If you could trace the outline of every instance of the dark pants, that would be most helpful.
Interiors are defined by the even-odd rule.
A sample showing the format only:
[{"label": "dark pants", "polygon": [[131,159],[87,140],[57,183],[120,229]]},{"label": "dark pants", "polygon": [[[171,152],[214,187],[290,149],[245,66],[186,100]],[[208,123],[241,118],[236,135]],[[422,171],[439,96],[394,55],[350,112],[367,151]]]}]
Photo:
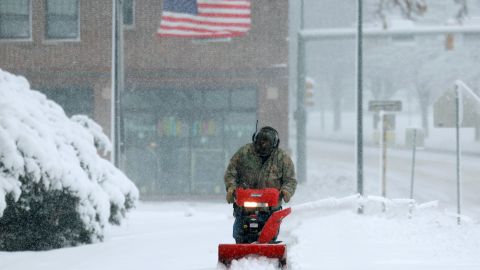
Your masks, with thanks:
[{"label": "dark pants", "polygon": [[233,226],[233,237],[237,243],[241,242],[242,228],[242,218],[237,216],[235,216],[235,220]]}]

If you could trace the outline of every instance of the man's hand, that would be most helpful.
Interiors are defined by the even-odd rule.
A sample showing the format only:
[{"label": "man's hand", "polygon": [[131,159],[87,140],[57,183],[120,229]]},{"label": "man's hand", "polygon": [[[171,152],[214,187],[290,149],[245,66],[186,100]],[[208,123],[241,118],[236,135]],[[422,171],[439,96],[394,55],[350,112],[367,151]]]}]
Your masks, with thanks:
[{"label": "man's hand", "polygon": [[228,188],[226,196],[226,200],[228,204],[233,203],[235,200],[234,194],[235,190],[235,187],[232,187]]},{"label": "man's hand", "polygon": [[283,199],[285,202],[286,203],[288,203],[290,201],[291,197],[291,193],[285,190],[282,190],[281,193],[282,193]]}]

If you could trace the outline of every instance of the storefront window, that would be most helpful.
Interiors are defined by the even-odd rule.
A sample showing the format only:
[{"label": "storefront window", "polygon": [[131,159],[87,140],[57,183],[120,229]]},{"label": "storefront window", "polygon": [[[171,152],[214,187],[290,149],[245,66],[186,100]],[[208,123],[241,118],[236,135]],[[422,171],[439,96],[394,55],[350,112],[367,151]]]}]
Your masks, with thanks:
[{"label": "storefront window", "polygon": [[165,116],[158,119],[157,126],[157,133],[159,137],[189,137],[189,123],[184,119],[172,115],[170,116]]},{"label": "storefront window", "polygon": [[240,89],[236,90],[231,91],[231,98],[232,108],[235,109],[251,109],[256,108],[257,104],[257,94],[255,90],[253,89]]},{"label": "storefront window", "polygon": [[[149,187],[144,188],[145,192],[156,189],[159,194],[196,193],[218,193],[222,190],[219,184],[229,158],[238,147],[249,142],[254,131],[256,116],[256,90],[231,90],[217,89],[213,90],[205,89],[187,90],[169,89],[149,89],[147,90],[135,90],[124,96],[123,103],[124,107],[129,109],[125,111],[125,127],[127,136],[131,141],[126,141],[127,161],[134,165],[127,172],[133,179],[139,178],[140,187],[143,183]],[[243,101],[234,102],[231,98],[235,96]],[[235,103],[237,107],[231,107]]]},{"label": "storefront window", "polygon": [[256,117],[256,112],[229,112],[225,117],[225,130],[226,144],[225,142],[227,157],[230,158],[239,147],[247,143],[251,142],[252,136],[255,131]]},{"label": "storefront window", "polygon": [[156,125],[156,119],[155,115],[148,111],[137,111],[134,113],[128,112],[124,113],[124,126],[126,138],[126,144],[130,145],[141,146],[146,146],[155,143],[157,130]]},{"label": "storefront window", "polygon": [[229,92],[227,91],[222,91],[216,90],[218,91],[205,91],[205,108],[212,109],[212,110],[219,109],[224,109],[228,108],[228,104]]}]

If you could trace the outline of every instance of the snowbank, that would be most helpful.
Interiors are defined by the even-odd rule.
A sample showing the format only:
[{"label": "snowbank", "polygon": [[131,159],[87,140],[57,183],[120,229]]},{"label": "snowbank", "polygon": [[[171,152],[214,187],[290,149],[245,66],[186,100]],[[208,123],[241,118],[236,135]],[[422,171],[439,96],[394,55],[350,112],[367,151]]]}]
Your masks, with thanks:
[{"label": "snowbank", "polygon": [[[460,227],[456,222],[456,217],[439,210],[436,201],[418,205],[414,201],[407,199],[391,200],[378,197],[357,197],[351,196],[342,198],[331,198],[297,206],[300,215],[295,215],[295,205],[293,208],[292,217],[285,220],[285,226],[289,247],[289,263],[292,269],[439,269],[478,269],[479,262],[477,255],[479,248],[477,238],[480,232],[478,225],[465,220]],[[359,203],[365,207],[365,213],[361,215],[356,214],[356,207]],[[386,204],[386,211],[381,210]]]}]

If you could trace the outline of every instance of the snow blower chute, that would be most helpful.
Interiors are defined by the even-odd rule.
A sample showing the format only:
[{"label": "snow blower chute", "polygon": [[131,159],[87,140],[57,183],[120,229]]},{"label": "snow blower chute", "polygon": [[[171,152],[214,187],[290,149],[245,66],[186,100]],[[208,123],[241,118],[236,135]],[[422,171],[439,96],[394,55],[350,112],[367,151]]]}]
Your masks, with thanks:
[{"label": "snow blower chute", "polygon": [[282,210],[279,204],[280,200],[280,193],[276,188],[256,189],[249,189],[237,188],[236,195],[235,206],[237,213],[241,213],[240,217],[242,228],[240,237],[236,240],[236,244],[219,244],[218,253],[218,261],[227,266],[231,264],[232,260],[237,260],[249,256],[263,256],[269,258],[274,258],[279,260],[279,265],[286,266],[286,245],[276,240],[282,219],[292,212],[290,207]]}]

